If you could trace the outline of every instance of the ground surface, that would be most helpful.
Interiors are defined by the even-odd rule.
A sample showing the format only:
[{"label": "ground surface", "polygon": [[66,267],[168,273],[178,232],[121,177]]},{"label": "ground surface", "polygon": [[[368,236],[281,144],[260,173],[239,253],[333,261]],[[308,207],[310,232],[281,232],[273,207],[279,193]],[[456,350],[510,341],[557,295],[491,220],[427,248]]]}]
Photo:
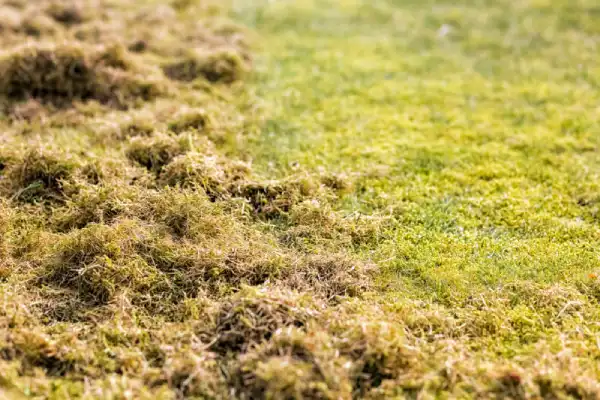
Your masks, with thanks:
[{"label": "ground surface", "polygon": [[598,128],[600,11],[592,0],[464,1],[233,1],[227,6],[189,0],[145,2],[125,1],[91,1],[45,1],[35,8],[20,0],[1,2],[0,105],[3,113],[0,158],[0,398],[325,398],[598,398],[600,394],[599,257],[600,165]]}]

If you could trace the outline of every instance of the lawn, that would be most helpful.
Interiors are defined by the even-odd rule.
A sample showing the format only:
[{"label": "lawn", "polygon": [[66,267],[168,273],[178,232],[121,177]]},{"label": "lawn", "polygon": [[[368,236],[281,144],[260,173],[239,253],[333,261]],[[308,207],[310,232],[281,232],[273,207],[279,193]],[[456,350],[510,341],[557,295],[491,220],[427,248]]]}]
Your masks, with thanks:
[{"label": "lawn", "polygon": [[0,397],[54,399],[205,399],[500,398],[595,399],[600,397],[600,251],[600,129],[600,67],[598,57],[600,10],[593,0],[340,0],[172,1],[102,0],[100,9],[90,1],[42,1],[37,8],[22,0],[1,0],[0,114]]},{"label": "lawn", "polygon": [[507,363],[519,369],[525,382],[540,373],[562,375],[569,384],[577,380],[566,371],[584,368],[593,388],[599,373],[594,361],[598,356],[598,271],[599,131],[598,50],[600,9],[591,1],[282,1],[235,5],[236,17],[259,32],[261,49],[256,67],[257,81],[250,90],[268,114],[251,149],[256,165],[275,174],[298,166],[311,170],[336,170],[356,177],[356,190],[340,199],[334,207],[350,215],[359,213],[389,218],[377,242],[351,249],[362,257],[376,262],[388,287],[385,295],[391,307],[415,307],[424,314],[443,315],[457,324],[449,339],[433,321],[427,329],[453,342],[445,362],[461,374],[460,360],[480,359],[482,366]]},{"label": "lawn", "polygon": [[383,214],[393,216],[392,238],[371,251],[381,256],[392,280],[425,292],[417,294],[439,301],[471,291],[516,282],[575,284],[594,272],[598,264],[596,202],[598,194],[598,89],[597,42],[600,29],[593,22],[599,11],[589,2],[532,1],[523,3],[472,1],[448,2],[376,1],[294,2],[279,1],[257,7],[238,5],[238,16],[260,33],[263,50],[257,63],[258,81],[251,90],[268,112],[258,138],[249,151],[260,168],[277,173],[297,164],[310,170],[335,170],[358,176],[360,188],[337,205],[348,213]]}]

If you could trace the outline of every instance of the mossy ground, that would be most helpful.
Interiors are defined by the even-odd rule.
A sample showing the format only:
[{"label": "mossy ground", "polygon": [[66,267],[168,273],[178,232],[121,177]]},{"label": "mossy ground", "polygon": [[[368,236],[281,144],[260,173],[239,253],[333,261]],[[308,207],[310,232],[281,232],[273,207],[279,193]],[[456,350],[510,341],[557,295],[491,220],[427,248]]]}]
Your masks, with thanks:
[{"label": "mossy ground", "polygon": [[233,1],[226,5],[208,1],[10,0],[0,1],[0,113],[0,397],[59,399],[88,398],[126,399],[231,398],[249,399],[454,398],[599,398],[600,390],[598,217],[600,162],[598,158],[598,9],[592,0],[484,1],[399,1],[387,0]]}]

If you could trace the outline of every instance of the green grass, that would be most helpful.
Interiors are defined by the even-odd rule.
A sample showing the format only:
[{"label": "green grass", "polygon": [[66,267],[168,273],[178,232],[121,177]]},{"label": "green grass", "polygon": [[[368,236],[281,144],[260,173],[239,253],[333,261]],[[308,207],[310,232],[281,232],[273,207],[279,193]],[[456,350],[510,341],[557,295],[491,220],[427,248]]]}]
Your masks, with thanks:
[{"label": "green grass", "polygon": [[237,17],[260,32],[262,50],[257,61],[257,81],[251,90],[267,113],[264,126],[249,151],[263,170],[288,171],[297,163],[301,168],[335,170],[359,175],[360,191],[344,198],[338,206],[348,212],[388,213],[396,219],[388,241],[365,251],[384,261],[390,280],[420,289],[418,295],[436,300],[449,296],[463,296],[470,290],[522,281],[572,284],[598,269],[598,181],[600,165],[597,153],[600,142],[598,119],[598,26],[593,22],[598,10],[593,1],[461,2],[429,1],[281,1],[254,5],[237,4]]},{"label": "green grass", "polygon": [[[600,135],[598,50],[600,29],[595,22],[600,11],[594,1],[403,1],[317,0],[252,3],[236,2],[235,16],[258,31],[262,49],[257,60],[255,83],[250,88],[266,115],[257,137],[247,151],[254,156],[255,166],[275,174],[295,169],[333,170],[357,176],[357,190],[336,203],[335,207],[343,212],[385,215],[392,219],[382,240],[354,250],[379,264],[389,289],[386,293],[389,302],[423,301],[421,308],[442,306],[448,314],[472,313],[472,298],[513,298],[497,317],[509,322],[495,334],[465,340],[487,361],[505,357],[523,365],[538,356],[541,343],[555,343],[558,347],[543,356],[562,350],[569,351],[598,336],[596,297],[592,296],[574,323],[565,326],[544,320],[546,306],[513,291],[514,286],[593,292],[599,267]],[[514,319],[517,315],[534,320],[527,334]],[[599,355],[594,345],[580,362],[589,363]],[[570,303],[565,299],[554,316]],[[491,353],[482,350],[492,342]],[[482,318],[476,312],[466,318]]]}]

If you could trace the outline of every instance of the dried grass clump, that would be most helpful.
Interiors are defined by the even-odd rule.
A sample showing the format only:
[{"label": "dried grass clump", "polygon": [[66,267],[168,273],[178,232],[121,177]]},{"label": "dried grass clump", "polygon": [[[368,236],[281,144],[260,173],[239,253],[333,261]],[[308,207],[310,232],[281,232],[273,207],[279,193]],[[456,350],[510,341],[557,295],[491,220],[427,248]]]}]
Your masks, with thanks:
[{"label": "dried grass clump", "polygon": [[229,196],[233,187],[234,187],[244,180],[249,173],[249,166],[243,163],[231,161],[212,154],[203,154],[192,152],[176,158],[170,164],[165,167],[160,176],[159,182],[164,185],[173,186],[179,186],[184,188],[197,187],[203,189],[211,199],[225,198]]},{"label": "dried grass clump", "polygon": [[18,3],[14,1],[5,1],[3,6],[0,9],[0,14],[3,22],[0,23],[0,29],[5,33],[14,33],[34,36],[53,35],[61,30],[61,26],[69,27],[84,22],[88,17],[81,2],[65,1],[54,1],[38,0],[33,5],[33,2],[23,3]]},{"label": "dried grass clump", "polygon": [[134,53],[141,53],[145,52],[148,48],[148,44],[146,40],[140,39],[132,42],[127,46],[128,50]]},{"label": "dried grass clump", "polygon": [[[534,381],[538,388],[536,395],[545,399],[596,399],[600,398],[600,385],[596,379],[584,376],[583,374],[578,374],[578,367],[565,373],[561,373],[557,371],[542,373],[535,377]],[[508,372],[500,377],[503,385],[498,385],[494,393],[505,397],[509,393],[522,393],[520,375]]]},{"label": "dried grass clump", "polygon": [[160,378],[152,381],[152,385],[158,386],[164,382],[175,391],[177,398],[187,398],[216,399],[228,397],[228,389],[224,378],[220,370],[218,362],[209,353],[198,355],[189,353],[179,357],[167,360],[163,368],[163,372]]},{"label": "dried grass clump", "polygon": [[80,24],[87,20],[88,18],[82,5],[76,2],[68,1],[52,2],[45,10],[48,15],[56,21],[68,27]]},{"label": "dried grass clump", "polygon": [[139,253],[155,239],[150,231],[134,221],[123,221],[114,226],[92,225],[67,235],[58,242],[56,248],[47,260],[43,260],[38,283],[72,290],[78,298],[90,306],[105,305],[118,291],[131,290],[134,295],[156,293],[162,290],[166,302],[170,293],[167,278],[157,268],[156,264],[151,264]]},{"label": "dried grass clump", "polygon": [[347,191],[352,187],[353,183],[350,178],[346,174],[326,173],[322,173],[319,177],[322,184],[331,189],[340,192]]},{"label": "dried grass clump", "polygon": [[16,43],[24,39],[22,35],[37,37],[44,35],[55,35],[60,29],[57,23],[49,17],[33,7],[23,10],[16,8],[15,5],[10,5],[6,3],[0,6],[0,32],[3,34],[2,39],[8,43]]},{"label": "dried grass clump", "polygon": [[67,337],[57,341],[48,335],[33,329],[15,329],[6,337],[2,347],[0,347],[0,352],[3,358],[9,360],[19,359],[20,363],[20,373],[25,375],[34,373],[34,369],[38,368],[43,370],[47,376],[60,377],[74,372],[81,359],[78,353],[72,350],[73,342]]},{"label": "dried grass clump", "polygon": [[12,198],[24,202],[34,203],[55,202],[64,202],[67,192],[67,186],[73,181],[74,173],[79,163],[68,157],[61,156],[47,149],[33,149],[24,155],[21,160],[9,166],[6,178],[7,182],[3,186],[7,189]]},{"label": "dried grass clump", "polygon": [[118,47],[106,47],[90,49],[78,43],[52,44],[36,44],[25,45],[9,51],[0,56],[0,94],[9,103],[25,100],[31,98],[60,107],[71,105],[75,101],[93,100],[121,108],[125,108],[137,99],[148,101],[158,96],[164,90],[156,81],[142,76],[132,69],[127,69],[132,64]]},{"label": "dried grass clump", "polygon": [[[394,373],[389,370],[402,364],[388,350],[401,350],[383,329],[350,327],[332,329],[329,323],[345,297],[358,296],[370,288],[369,267],[343,256],[346,246],[295,247],[280,243],[280,234],[292,226],[319,227],[323,235],[343,222],[315,210],[347,186],[343,177],[315,174],[270,181],[254,175],[249,165],[221,155],[217,145],[237,145],[232,137],[218,136],[222,141],[215,145],[209,136],[226,135],[244,124],[236,104],[225,105],[228,87],[211,87],[210,83],[232,84],[243,76],[248,60],[242,50],[219,50],[241,44],[240,32],[225,24],[204,22],[203,17],[216,11],[211,4],[196,1],[178,4],[185,12],[153,4],[140,8],[139,0],[91,1],[43,0],[34,5],[23,0],[7,0],[22,5],[2,27],[6,52],[0,56],[0,94],[10,145],[0,159],[0,365],[0,387],[4,384],[5,372],[10,368],[9,380],[33,397],[180,398],[289,398],[350,399],[354,393],[368,393]],[[22,154],[10,149],[41,139],[58,142],[69,155],[46,148]],[[23,291],[22,301],[5,296],[6,289]],[[54,42],[21,44],[27,35]],[[390,348],[363,333],[383,336]],[[150,102],[165,93],[171,87],[180,98],[166,96]],[[184,49],[200,46],[206,51],[186,54]],[[185,82],[199,80],[191,85],[169,82],[165,76]],[[107,45],[114,38],[134,46]],[[24,126],[37,135],[22,136]]]},{"label": "dried grass clump", "polygon": [[12,151],[5,151],[7,152],[0,153],[0,181],[2,176],[2,175],[6,173],[8,166],[14,162],[15,157]]},{"label": "dried grass clump", "polygon": [[293,177],[289,179],[265,181],[249,181],[231,188],[231,194],[236,197],[241,197],[247,200],[257,215],[267,218],[277,218],[290,212],[293,206],[305,200],[316,196],[320,188],[319,184],[309,177]]},{"label": "dried grass clump", "polygon": [[593,300],[600,301],[600,279],[597,275],[593,275],[587,279],[578,281],[577,284],[578,291]]},{"label": "dried grass clump", "polygon": [[163,69],[165,75],[171,79],[180,81],[189,82],[199,78],[203,78],[212,83],[222,83],[229,84],[241,79],[246,70],[245,62],[236,51],[228,50],[220,50],[211,52],[190,52],[185,59],[166,65]]},{"label": "dried grass clump", "polygon": [[381,311],[368,309],[352,310],[342,308],[330,309],[322,313],[305,328],[288,327],[277,330],[269,341],[240,357],[240,374],[237,384],[242,398],[278,398],[279,393],[286,393],[288,398],[364,398],[380,392],[379,388],[391,386],[410,387],[422,376],[421,360],[418,351],[405,338],[401,325],[376,319],[382,317]]},{"label": "dried grass clump", "polygon": [[135,201],[139,200],[137,191],[131,188],[95,186],[85,185],[79,191],[68,198],[63,207],[54,210],[50,223],[53,228],[60,232],[67,232],[73,229],[81,229],[93,223],[102,224],[111,224],[116,218],[124,213],[131,205]]},{"label": "dried grass clump", "polygon": [[147,137],[151,136],[154,132],[156,130],[154,121],[147,119],[140,118],[136,118],[125,122],[119,127],[117,137],[122,140],[129,138],[138,136]]},{"label": "dried grass clump", "polygon": [[407,340],[400,324],[379,320],[383,315],[380,310],[340,308],[330,309],[320,314],[305,327],[299,328],[290,326],[276,330],[270,340],[242,355],[234,384],[241,398],[279,398],[283,393],[285,398],[299,399],[304,398],[363,398],[387,392],[381,387],[412,387],[422,376],[422,360],[417,349]]},{"label": "dried grass clump", "polygon": [[119,293],[126,293],[133,306],[160,314],[171,315],[174,307],[186,298],[194,298],[203,293],[216,298],[244,285],[260,285],[280,278],[282,271],[288,267],[290,260],[275,247],[258,238],[238,223],[238,231],[234,230],[235,224],[230,228],[213,227],[202,236],[196,233],[192,242],[171,234],[173,228],[163,225],[160,221],[171,224],[184,233],[197,231],[199,226],[228,221],[209,215],[205,217],[200,215],[191,221],[191,227],[177,225],[188,221],[174,220],[165,214],[145,223],[138,220],[118,219],[110,225],[89,224],[82,229],[73,231],[57,238],[58,244],[49,248],[47,256],[36,262],[41,265],[38,283],[72,291],[78,301],[90,307],[105,305]]},{"label": "dried grass clump", "polygon": [[[227,240],[231,243],[236,243],[242,239],[237,236],[246,229],[239,222],[200,192],[167,187],[157,192],[151,193],[145,192],[129,203],[127,207],[129,213],[147,222],[161,226],[169,234],[178,240],[187,239],[195,243],[200,243],[213,240],[214,241]],[[210,246],[206,243],[205,248]]]},{"label": "dried grass clump", "polygon": [[198,132],[203,131],[210,127],[212,123],[210,115],[203,109],[195,109],[191,110],[187,110],[175,116],[168,124],[168,129],[177,134],[188,131],[193,131]]},{"label": "dried grass clump", "polygon": [[341,354],[352,361],[351,374],[354,397],[363,397],[371,390],[379,387],[386,381],[402,378],[409,381],[418,377],[420,360],[416,351],[405,338],[401,325],[385,321],[373,320],[367,308],[362,316],[352,315],[337,320],[331,323],[329,330],[336,338],[336,346]]},{"label": "dried grass clump", "polygon": [[328,202],[321,199],[310,199],[295,205],[289,213],[287,222],[289,226],[281,235],[282,241],[287,245],[303,249],[309,249],[315,246],[330,246],[327,248],[350,248],[375,243],[384,235],[390,219],[385,217],[375,216],[365,216],[360,214],[346,215],[334,210]]},{"label": "dried grass clump", "polygon": [[255,350],[241,357],[239,367],[231,373],[236,397],[243,399],[276,399],[280,398],[291,399],[351,399],[352,390],[345,359],[341,358],[334,347],[334,339],[323,331],[304,332],[292,327],[276,331],[271,340]]},{"label": "dried grass clump", "polygon": [[200,253],[199,264],[203,268],[197,271],[207,291],[217,296],[230,292],[244,285],[250,285],[254,286],[266,284],[268,282],[281,281],[282,271],[288,267],[289,261],[286,254],[282,254],[277,247],[258,241],[250,241],[236,236],[230,243],[231,248],[224,252],[219,248],[214,248]]},{"label": "dried grass clump", "polygon": [[284,354],[280,356],[272,356],[252,364],[248,361],[240,373],[244,374],[244,382],[238,385],[239,399],[329,399],[334,400],[351,398],[346,387],[340,388],[328,382],[335,380],[330,377],[324,377],[319,366],[307,361]]},{"label": "dried grass clump", "polygon": [[239,293],[227,299],[221,301],[216,316],[215,338],[211,347],[212,350],[222,354],[246,352],[249,348],[268,340],[276,331],[285,327],[293,326],[299,328],[303,326],[310,320],[318,316],[322,307],[307,295],[280,289],[265,287],[260,289],[248,287],[244,287]]},{"label": "dried grass clump", "polygon": [[184,140],[178,140],[167,135],[157,135],[151,138],[133,138],[126,152],[127,158],[152,172],[159,174],[167,164],[171,163],[176,157],[186,153],[189,149],[189,143]]},{"label": "dried grass clump", "polygon": [[372,287],[371,275],[374,269],[371,265],[362,263],[342,255],[314,255],[305,258],[286,271],[284,280],[289,287],[299,290],[314,292],[324,298],[332,300],[339,296],[348,297],[360,296]]}]

